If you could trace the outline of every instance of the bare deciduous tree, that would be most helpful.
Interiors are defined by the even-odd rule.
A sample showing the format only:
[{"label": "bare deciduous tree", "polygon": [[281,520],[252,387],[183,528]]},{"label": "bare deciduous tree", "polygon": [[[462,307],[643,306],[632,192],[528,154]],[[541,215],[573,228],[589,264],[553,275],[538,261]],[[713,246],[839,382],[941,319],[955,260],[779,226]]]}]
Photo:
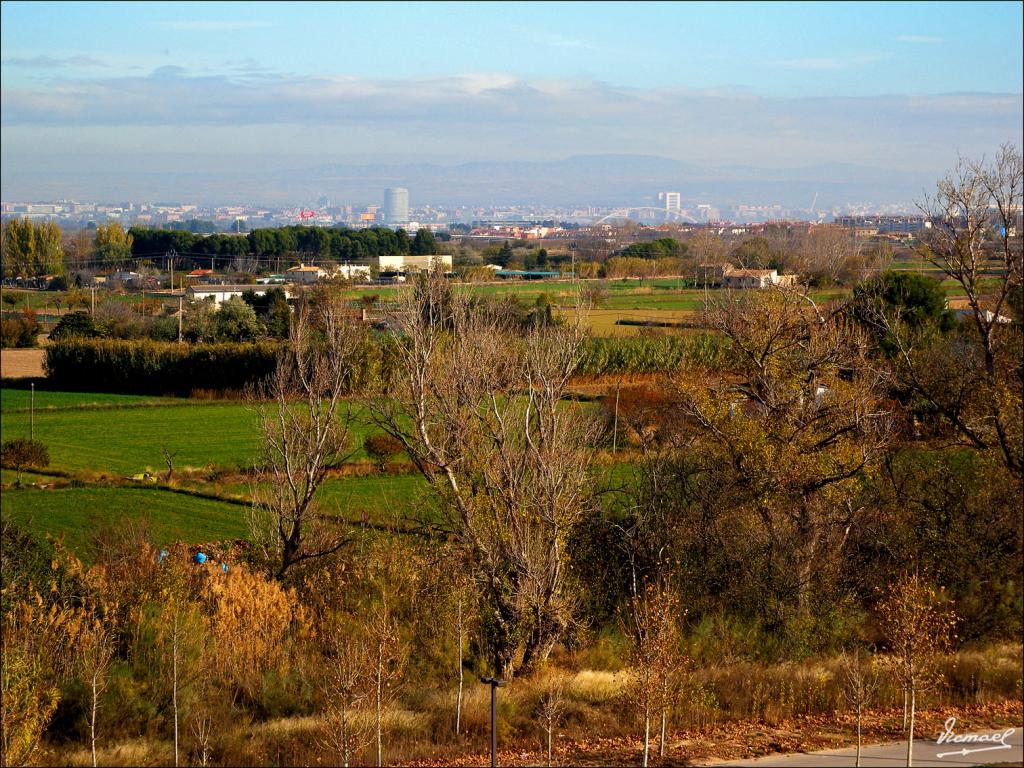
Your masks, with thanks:
[{"label": "bare deciduous tree", "polygon": [[390,615],[386,602],[375,610],[367,628],[367,641],[369,648],[369,663],[374,709],[374,724],[376,751],[376,764],[378,768],[383,765],[383,716],[399,694],[408,656],[408,650],[401,638],[396,620]]},{"label": "bare deciduous tree", "polygon": [[726,262],[726,248],[719,235],[710,229],[700,229],[687,243],[689,251],[697,264],[721,264]]},{"label": "bare deciduous tree", "polygon": [[577,407],[560,401],[581,357],[584,335],[581,322],[519,330],[503,317],[477,310],[471,297],[453,292],[438,276],[425,277],[392,319],[398,338],[398,373],[383,395],[368,402],[376,424],[402,441],[405,451],[436,492],[448,531],[458,540],[483,594],[496,672],[508,679],[520,665],[526,669],[544,660],[572,617],[572,603],[567,587],[567,534],[590,502],[589,470],[597,424]]},{"label": "bare deciduous tree", "polygon": [[937,666],[938,659],[950,646],[952,632],[956,619],[955,613],[941,599],[936,590],[915,573],[904,575],[894,582],[879,608],[883,632],[889,642],[892,655],[886,660],[904,692],[908,715],[907,730],[907,766],[912,766],[914,724],[917,694],[931,689],[938,685],[942,678]]},{"label": "bare deciduous tree", "polygon": [[654,717],[660,717],[660,756],[665,754],[668,713],[678,697],[686,664],[681,645],[680,622],[682,615],[679,598],[667,584],[649,584],[631,599],[626,614],[619,622],[629,641],[629,660],[630,680],[625,690],[628,701],[638,714],[643,725],[643,766],[648,766],[651,722]]},{"label": "bare deciduous tree", "polygon": [[171,451],[166,445],[162,445],[161,450],[167,469],[167,474],[164,482],[170,482],[173,476],[174,468],[174,461],[178,451]]},{"label": "bare deciduous tree", "polygon": [[564,689],[561,681],[549,672],[546,677],[544,689],[536,711],[537,718],[544,732],[546,740],[547,764],[550,768],[553,764],[553,737],[555,729],[559,726],[565,711]]},{"label": "bare deciduous tree", "polygon": [[322,688],[325,701],[323,746],[338,755],[339,763],[347,768],[357,753],[371,742],[373,734],[368,715],[368,706],[372,690],[372,679],[370,672],[369,650],[363,634],[346,627],[334,626],[324,639],[328,655],[324,662]]},{"label": "bare deciduous tree", "polygon": [[813,228],[803,241],[797,252],[795,260],[796,272],[809,278],[819,285],[831,285],[848,281],[856,272],[861,260],[862,245],[855,240],[853,233],[841,227],[830,225],[821,225]]},{"label": "bare deciduous tree", "polygon": [[98,618],[94,618],[92,624],[83,637],[82,647],[80,652],[83,675],[89,692],[89,718],[91,758],[93,767],[97,766],[96,745],[96,726],[97,714],[100,707],[100,699],[108,684],[108,674],[114,653],[114,643],[110,633]]},{"label": "bare deciduous tree", "polygon": [[870,657],[863,659],[858,651],[851,656],[843,654],[840,663],[842,678],[843,693],[848,705],[856,710],[857,724],[856,768],[860,768],[861,748],[862,717],[864,708],[869,705],[876,694],[879,682],[878,672]]},{"label": "bare deciduous tree", "polygon": [[250,523],[254,538],[278,579],[296,564],[335,553],[347,543],[348,537],[336,530],[338,521],[320,510],[314,498],[329,469],[343,460],[348,446],[352,411],[343,396],[357,372],[357,352],[363,332],[347,321],[338,302],[323,302],[312,306],[308,303],[300,304],[287,349],[280,357],[274,372],[249,398],[260,420],[264,449],[262,459],[255,465],[251,485],[253,503]]},{"label": "bare deciduous tree", "polygon": [[213,731],[213,719],[209,712],[200,710],[192,718],[191,728],[198,753],[199,764],[205,768],[209,763],[211,755],[211,743]]},{"label": "bare deciduous tree", "polygon": [[992,162],[960,160],[954,172],[938,183],[937,194],[920,206],[933,222],[931,233],[919,252],[960,285],[970,309],[966,323],[972,348],[947,357],[941,366],[923,366],[903,335],[895,333],[906,379],[914,390],[944,415],[974,448],[998,448],[1007,467],[1019,475],[1024,471],[1022,451],[1022,423],[1024,416],[1020,386],[1022,361],[1020,319],[1007,323],[1012,300],[1020,301],[1024,260],[1022,252],[1022,205],[1024,201],[1024,164],[1020,150],[1005,144]]}]

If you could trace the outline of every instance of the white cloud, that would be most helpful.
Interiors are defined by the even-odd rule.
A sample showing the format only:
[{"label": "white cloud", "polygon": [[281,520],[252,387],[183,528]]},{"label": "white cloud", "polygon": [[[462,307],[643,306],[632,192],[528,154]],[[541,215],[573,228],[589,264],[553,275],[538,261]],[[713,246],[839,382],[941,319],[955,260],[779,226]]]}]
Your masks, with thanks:
[{"label": "white cloud", "polygon": [[728,164],[755,157],[781,163],[839,161],[877,165],[919,158],[925,164],[945,148],[960,147],[967,154],[1008,140],[1021,141],[1022,95],[974,93],[815,98],[771,98],[736,89],[698,90],[620,87],[592,79],[536,79],[500,72],[479,72],[447,77],[388,79],[341,76],[297,76],[271,72],[218,74],[162,66],[146,76],[95,77],[49,81],[45,87],[6,87],[0,95],[0,120],[6,135],[30,137],[34,131],[62,131],[108,137],[113,146],[159,131],[176,132],[184,136],[231,135],[233,145],[265,146],[275,153],[284,141],[307,146],[307,135],[322,133],[324,146],[359,146],[371,151],[455,152],[483,156],[525,152],[546,157],[579,153],[624,152],[682,155]]},{"label": "white cloud", "polygon": [[919,35],[900,35],[895,39],[899,42],[917,44],[938,44],[944,42],[943,38],[935,36]]},{"label": "white cloud", "polygon": [[547,33],[533,33],[533,40],[538,44],[554,48],[587,49],[593,49],[594,47],[583,39],[567,37],[555,34]]}]

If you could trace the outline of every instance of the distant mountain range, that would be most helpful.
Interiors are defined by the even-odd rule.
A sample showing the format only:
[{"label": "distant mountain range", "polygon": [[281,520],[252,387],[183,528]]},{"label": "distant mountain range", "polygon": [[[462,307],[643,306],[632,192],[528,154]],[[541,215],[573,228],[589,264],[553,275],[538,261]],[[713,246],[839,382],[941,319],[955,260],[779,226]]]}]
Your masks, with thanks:
[{"label": "distant mountain range", "polygon": [[234,166],[219,157],[216,170],[205,169],[201,159],[183,156],[176,160],[165,156],[148,168],[145,158],[121,156],[78,158],[63,164],[55,157],[31,169],[21,168],[22,162],[5,162],[2,177],[3,200],[71,199],[97,201],[174,199],[205,204],[309,205],[325,195],[335,204],[362,204],[382,201],[385,186],[402,186],[410,189],[410,204],[495,206],[533,203],[554,206],[612,206],[657,205],[658,191],[680,191],[685,204],[706,203],[719,206],[780,204],[789,208],[809,208],[816,194],[818,210],[851,202],[870,202],[876,205],[911,203],[934,189],[937,175],[839,163],[793,168],[761,168],[746,166],[705,167],[662,157],[643,155],[578,155],[554,162],[471,162],[447,165],[424,163],[329,163],[309,165],[301,160],[288,169],[285,158],[274,158],[273,165],[249,158]]}]

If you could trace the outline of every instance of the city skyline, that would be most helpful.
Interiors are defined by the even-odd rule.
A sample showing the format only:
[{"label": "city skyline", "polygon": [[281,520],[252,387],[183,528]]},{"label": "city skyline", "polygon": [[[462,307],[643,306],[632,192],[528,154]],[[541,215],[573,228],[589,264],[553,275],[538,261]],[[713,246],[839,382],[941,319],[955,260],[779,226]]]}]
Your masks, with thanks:
[{"label": "city skyline", "polygon": [[[590,12],[578,5],[400,4],[283,6],[261,3],[247,5],[245,14],[226,4],[63,4],[55,15],[46,3],[13,2],[2,5],[2,184],[4,197],[32,197],[32,185],[47,174],[128,177],[170,169],[173,173],[217,172],[244,164],[289,170],[326,163],[390,163],[553,162],[579,155],[649,155],[700,165],[774,168],[842,163],[883,168],[892,173],[938,176],[961,156],[978,157],[1005,142],[1022,143],[1021,6],[1013,3],[968,4],[648,4]],[[376,33],[387,27],[386,45]],[[47,25],[32,22],[47,13]]]}]

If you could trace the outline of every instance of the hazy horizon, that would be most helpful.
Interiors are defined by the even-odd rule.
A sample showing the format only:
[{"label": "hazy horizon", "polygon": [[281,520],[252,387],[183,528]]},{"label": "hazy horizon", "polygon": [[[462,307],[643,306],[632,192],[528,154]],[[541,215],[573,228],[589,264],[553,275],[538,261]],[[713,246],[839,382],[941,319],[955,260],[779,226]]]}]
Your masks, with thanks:
[{"label": "hazy horizon", "polygon": [[[649,155],[701,167],[798,168],[840,164],[881,169],[896,183],[918,187],[921,178],[938,178],[963,157],[990,155],[1004,142],[1022,143],[1024,116],[1020,3],[821,4],[639,4],[626,8],[569,4],[268,4],[121,4],[4,2],[2,12],[1,186],[4,199],[52,196],[54,188],[96,185],[90,199],[106,199],[128,188],[163,197],[178,177],[181,197],[200,198],[216,192],[199,176],[221,173],[265,174],[332,164],[461,166],[467,163],[557,163],[581,155]],[[307,180],[309,196],[331,191],[315,189],[316,177]]]}]

